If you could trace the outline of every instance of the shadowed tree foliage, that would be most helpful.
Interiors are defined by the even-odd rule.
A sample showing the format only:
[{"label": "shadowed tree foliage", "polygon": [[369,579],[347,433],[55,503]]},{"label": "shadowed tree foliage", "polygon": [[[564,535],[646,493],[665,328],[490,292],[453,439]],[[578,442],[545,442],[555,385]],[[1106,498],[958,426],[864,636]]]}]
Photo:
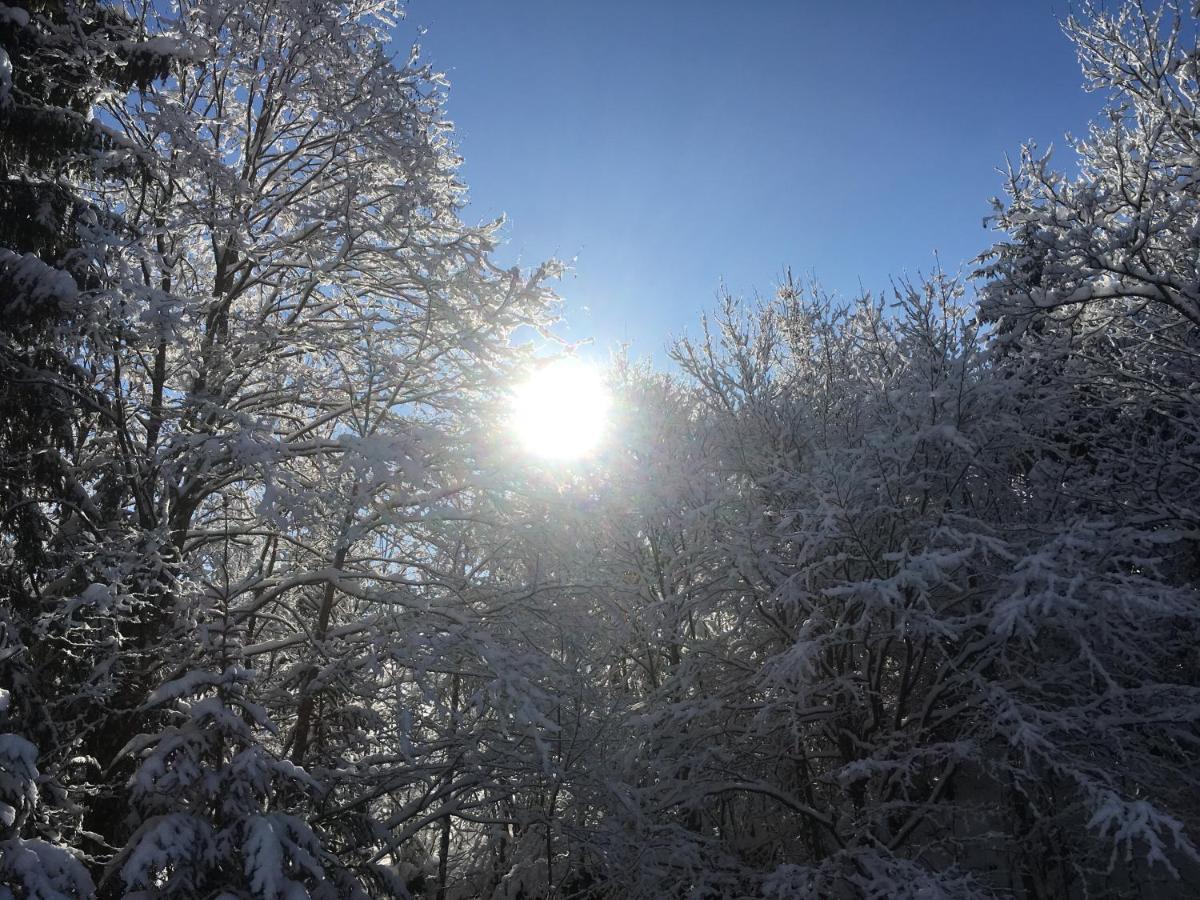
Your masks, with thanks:
[{"label": "shadowed tree foliage", "polygon": [[79,428],[105,427],[102,412],[110,400],[92,390],[87,373],[79,368],[78,346],[89,338],[89,305],[94,294],[105,289],[105,254],[109,236],[124,229],[119,215],[96,204],[90,191],[99,179],[137,175],[129,159],[117,166],[112,159],[117,138],[92,116],[93,105],[105,94],[146,85],[167,73],[166,44],[141,41],[135,23],[118,10],[92,1],[0,4],[0,208],[0,420],[3,438],[0,462],[0,512],[3,516],[4,549],[13,559],[4,576],[8,589],[21,593],[36,589],[34,568],[46,565],[46,554],[68,511],[95,512],[93,493],[71,475]]},{"label": "shadowed tree foliage", "polygon": [[[67,797],[68,785],[84,783],[64,765],[104,723],[107,692],[96,677],[96,666],[120,626],[78,619],[62,603],[62,584],[86,586],[86,572],[112,563],[114,544],[137,547],[141,542],[122,520],[119,481],[82,448],[113,439],[112,398],[96,388],[87,367],[85,347],[93,346],[104,324],[93,308],[114,283],[106,275],[108,247],[129,234],[119,214],[96,201],[95,188],[104,180],[143,178],[139,165],[112,163],[117,139],[93,117],[93,107],[102,97],[165,77],[168,45],[144,41],[134,22],[117,9],[90,2],[0,4],[0,315],[0,686],[0,782],[23,795],[19,816],[0,818],[0,880],[23,896],[87,896],[91,882],[75,860],[53,844],[68,844],[78,853],[91,850],[80,837],[83,809]],[[69,738],[60,731],[68,711],[90,725]]]}]

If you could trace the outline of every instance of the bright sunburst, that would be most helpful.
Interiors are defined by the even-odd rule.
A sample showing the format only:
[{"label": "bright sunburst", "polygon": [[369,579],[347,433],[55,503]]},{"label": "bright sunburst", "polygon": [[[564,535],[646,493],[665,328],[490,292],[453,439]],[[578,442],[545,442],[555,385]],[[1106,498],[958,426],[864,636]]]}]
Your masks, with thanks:
[{"label": "bright sunburst", "polygon": [[575,358],[563,358],[543,367],[515,390],[513,404],[513,427],[519,438],[531,452],[544,457],[563,460],[583,457],[599,444],[606,427],[611,398],[600,374],[595,368]]}]

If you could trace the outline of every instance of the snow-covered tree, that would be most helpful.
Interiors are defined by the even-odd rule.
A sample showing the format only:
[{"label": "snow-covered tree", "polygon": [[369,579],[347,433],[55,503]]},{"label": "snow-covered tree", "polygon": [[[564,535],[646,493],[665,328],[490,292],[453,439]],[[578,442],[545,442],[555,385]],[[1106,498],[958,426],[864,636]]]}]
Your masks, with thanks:
[{"label": "snow-covered tree", "polygon": [[[437,821],[432,810],[474,789],[473,777],[452,776],[449,791],[426,792],[418,764],[397,773],[411,706],[426,699],[425,671],[444,673],[462,652],[484,653],[486,675],[490,640],[461,596],[473,586],[455,552],[457,522],[469,518],[478,476],[476,443],[487,409],[521,355],[508,340],[518,325],[543,325],[552,299],[540,285],[549,268],[527,277],[491,264],[492,227],[468,228],[457,218],[462,195],[435,74],[412,59],[395,63],[387,49],[400,12],[394,3],[264,2],[239,5],[211,2],[147,5],[140,14],[148,30],[179,46],[180,61],[163,87],[107,106],[132,155],[154,159],[159,175],[147,188],[107,195],[135,223],[137,239],[121,247],[117,272],[127,297],[121,351],[99,365],[108,390],[121,399],[131,491],[138,513],[178,560],[180,576],[163,623],[138,637],[138,648],[161,659],[157,678],[185,680],[192,656],[177,651],[195,630],[211,627],[212,605],[199,602],[220,574],[230,656],[260,679],[239,689],[264,708],[280,732],[248,730],[238,740],[263,742],[256,758],[282,760],[311,772],[321,789],[308,792],[247,785],[246,796],[318,825],[323,846],[370,879],[399,859],[411,818]],[[128,694],[132,708],[162,719],[148,687]],[[444,732],[453,713],[436,704],[436,755],[447,756]],[[131,758],[106,745],[106,764],[124,774]],[[158,874],[122,863],[121,871],[143,885]],[[196,758],[219,768],[223,761],[203,747]],[[210,803],[195,801],[191,812],[217,815]],[[110,736],[127,747],[139,728]],[[491,679],[520,679],[507,665]],[[140,802],[133,827],[150,807]]]},{"label": "snow-covered tree", "polygon": [[[67,788],[82,816],[94,861],[118,852],[101,890],[146,889],[175,881],[235,886],[234,864],[210,859],[190,870],[166,849],[160,859],[147,824],[164,816],[161,779],[146,770],[209,770],[169,800],[201,831],[230,842],[254,815],[291,815],[297,824],[321,801],[331,812],[324,835],[352,863],[368,869],[389,829],[361,815],[377,799],[348,775],[405,711],[400,701],[380,708],[380,693],[404,680],[404,666],[426,666],[428,651],[415,636],[447,618],[427,609],[464,577],[452,567],[444,587],[436,567],[462,564],[443,549],[454,541],[452,522],[468,516],[484,413],[521,355],[508,336],[519,324],[542,326],[551,296],[539,285],[549,268],[527,278],[488,261],[494,226],[470,228],[457,218],[463,193],[433,71],[414,61],[393,61],[388,46],[401,13],[396,3],[129,4],[124,15],[131,35],[148,39],[120,45],[127,64],[141,49],[174,57],[163,84],[127,96],[119,91],[84,98],[80,113],[98,101],[106,139],[97,155],[108,174],[136,171],[138,178],[91,178],[79,188],[98,215],[120,216],[121,228],[93,229],[88,259],[96,284],[83,337],[62,350],[65,371],[80,379],[103,427],[82,428],[72,449],[93,463],[84,482],[104,506],[80,514],[98,534],[71,532],[73,568],[40,598],[60,625],[34,616],[48,654],[70,648],[55,666],[25,666],[46,682],[23,682],[16,702],[43,711],[54,751],[72,759],[78,777]],[[228,757],[330,776],[318,791],[281,787]],[[219,580],[224,654],[237,663],[215,663],[196,636],[215,627],[211,598]],[[460,641],[488,643],[470,626],[470,608],[447,612]],[[260,699],[278,723],[277,738],[266,715],[226,734],[238,715]],[[164,684],[193,686],[166,699],[189,704],[192,727],[162,701]],[[195,671],[240,674],[230,682],[194,684]],[[7,627],[5,660],[29,657]],[[235,816],[214,790],[245,799]],[[108,649],[97,656],[77,652],[82,643]]]},{"label": "snow-covered tree", "polygon": [[1086,3],[1064,26],[1077,50],[1089,89],[1106,94],[1111,101],[1102,120],[1092,125],[1087,136],[1074,142],[1080,174],[1075,178],[1054,170],[1049,157],[1027,146],[1018,167],[1010,172],[1007,201],[995,201],[995,223],[1013,236],[989,253],[982,310],[991,319],[1004,319],[1009,329],[1022,329],[1031,319],[1062,318],[1086,308],[1119,309],[1147,308],[1154,315],[1168,314],[1200,327],[1200,298],[1196,290],[1198,264],[1196,160],[1200,144],[1197,103],[1200,99],[1200,55],[1195,18],[1170,1],[1155,6],[1126,1],[1111,11],[1103,4]]},{"label": "snow-covered tree", "polygon": [[0,5],[0,202],[5,212],[0,229],[0,416],[4,424],[4,453],[0,460],[0,501],[2,505],[7,591],[36,594],[40,571],[53,566],[53,543],[64,519],[95,514],[87,476],[77,472],[79,432],[106,425],[95,420],[105,398],[95,395],[75,353],[95,335],[97,297],[107,285],[102,277],[105,237],[124,227],[120,217],[94,203],[89,191],[99,177],[114,176],[105,159],[116,138],[91,115],[92,105],[104,94],[146,84],[165,70],[164,50],[139,41],[133,23],[119,12],[93,3]]},{"label": "snow-covered tree", "polygon": [[[1107,442],[1096,442],[1095,394],[1115,394],[1104,415],[1121,412],[1116,386],[1090,392],[1056,377],[1040,355],[995,351],[977,330],[957,284],[941,276],[914,287],[902,285],[892,310],[866,299],[844,309],[787,284],[776,302],[755,313],[729,303],[701,340],[678,347],[694,438],[668,442],[674,452],[639,496],[674,492],[652,523],[623,515],[621,544],[644,548],[646,563],[628,565],[625,586],[650,601],[631,612],[657,643],[628,645],[640,696],[618,720],[629,736],[589,843],[618,894],[655,897],[681,884],[701,894],[795,896],[987,895],[1064,896],[1125,891],[1143,883],[1169,894],[1197,861],[1192,806],[1168,785],[1191,783],[1186,760],[1195,735],[1195,580],[1184,568],[1187,532],[1127,481],[1129,472],[1148,460],[1139,409],[1113,421]],[[1076,458],[1085,438],[1093,459]]]},{"label": "snow-covered tree", "polygon": [[89,587],[103,578],[124,594],[133,583],[130,560],[144,544],[137,527],[120,516],[120,492],[104,449],[118,437],[109,397],[93,383],[87,360],[108,341],[106,309],[113,282],[104,275],[109,242],[129,227],[119,212],[96,201],[97,185],[140,181],[146,173],[136,164],[112,167],[109,155],[120,140],[91,113],[98,99],[147,84],[164,74],[170,47],[148,43],[122,11],[91,2],[0,4],[0,336],[0,685],[0,726],[5,777],[29,789],[28,803],[7,819],[0,861],[1,881],[18,896],[86,896],[90,880],[76,871],[81,864],[51,844],[66,844],[82,855],[95,850],[81,826],[80,788],[92,763],[81,746],[102,726],[114,685],[107,672],[116,650],[107,589]]}]

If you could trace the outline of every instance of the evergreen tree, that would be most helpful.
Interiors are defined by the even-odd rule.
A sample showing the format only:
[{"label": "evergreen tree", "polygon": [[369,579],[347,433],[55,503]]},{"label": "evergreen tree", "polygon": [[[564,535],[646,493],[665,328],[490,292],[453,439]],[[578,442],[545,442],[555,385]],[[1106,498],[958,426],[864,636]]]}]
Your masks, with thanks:
[{"label": "evergreen tree", "polygon": [[94,392],[79,351],[96,325],[90,306],[96,294],[106,288],[104,273],[107,236],[123,228],[119,218],[92,201],[96,179],[132,173],[113,170],[112,151],[118,140],[92,116],[92,107],[105,93],[143,86],[166,73],[166,45],[138,41],[135,24],[113,9],[91,2],[0,4],[0,204],[6,213],[0,222],[0,441],[0,505],[5,549],[15,564],[6,568],[5,587],[21,596],[37,590],[35,569],[45,569],[50,544],[72,513],[81,523],[96,518],[94,499],[72,465],[81,427],[103,427],[105,399]]},{"label": "evergreen tree", "polygon": [[166,72],[169,46],[143,41],[135,23],[116,10],[91,2],[0,4],[0,252],[0,683],[10,686],[0,707],[0,727],[6,747],[0,769],[27,788],[30,803],[16,818],[7,817],[0,866],[18,896],[86,895],[86,880],[66,858],[53,857],[36,834],[84,854],[103,849],[82,839],[82,807],[73,799],[91,777],[83,760],[88,737],[101,729],[113,685],[108,670],[120,628],[112,620],[114,594],[103,585],[123,581],[114,568],[138,568],[132,561],[145,542],[120,513],[123,495],[119,477],[95,450],[116,436],[111,398],[96,388],[88,359],[105,327],[106,296],[113,286],[106,274],[108,247],[127,225],[95,199],[100,182],[141,178],[140,166],[114,163],[118,139],[92,116],[92,105],[109,93],[143,87]]}]

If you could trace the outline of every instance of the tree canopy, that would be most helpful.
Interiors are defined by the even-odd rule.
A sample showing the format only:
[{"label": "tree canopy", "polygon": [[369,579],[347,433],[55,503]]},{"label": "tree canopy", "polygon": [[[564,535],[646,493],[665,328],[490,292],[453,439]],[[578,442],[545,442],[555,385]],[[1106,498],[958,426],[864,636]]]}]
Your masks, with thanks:
[{"label": "tree canopy", "polygon": [[0,5],[0,769],[0,900],[47,898],[577,898],[1186,897],[1200,870],[1200,234],[1197,16],[1171,6],[1087,7],[1065,24],[1090,85],[1111,98],[1107,113],[1076,145],[1078,173],[1065,175],[1029,146],[995,205],[996,243],[966,278],[942,272],[846,300],[788,276],[768,300],[724,299],[661,372],[617,354],[606,376],[613,400],[608,440],[585,465],[534,459],[508,433],[510,394],[557,339],[556,261],[525,272],[495,263],[496,225],[469,226],[441,77],[417,55],[394,56],[404,10],[394,0],[184,0],[123,4],[69,0]]}]

